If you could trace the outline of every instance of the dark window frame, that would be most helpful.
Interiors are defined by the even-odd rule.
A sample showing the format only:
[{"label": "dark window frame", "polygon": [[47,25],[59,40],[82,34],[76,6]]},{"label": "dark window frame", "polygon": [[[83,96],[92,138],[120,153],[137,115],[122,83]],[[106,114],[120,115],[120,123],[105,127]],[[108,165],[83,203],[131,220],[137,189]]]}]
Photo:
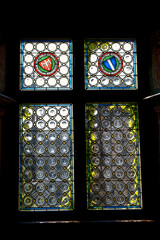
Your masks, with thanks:
[{"label": "dark window frame", "polygon": [[[8,206],[6,212],[10,214],[11,205],[13,206],[11,211],[14,221],[19,222],[55,221],[105,221],[133,219],[138,220],[143,219],[147,219],[151,220],[156,218],[156,207],[148,189],[152,187],[155,193],[156,185],[152,186],[152,182],[147,178],[151,170],[151,179],[157,179],[153,171],[157,163],[156,146],[158,140],[156,138],[156,117],[153,112],[152,105],[142,99],[149,93],[149,77],[148,70],[150,66],[147,60],[151,58],[150,52],[145,49],[149,47],[149,41],[144,42],[135,32],[131,37],[136,39],[137,45],[138,79],[138,90],[113,90],[93,90],[85,90],[84,85],[84,38],[88,39],[93,36],[82,35],[80,38],[74,35],[68,38],[73,40],[73,90],[69,91],[19,91],[19,77],[20,41],[27,38],[16,37],[10,46],[10,41],[6,40],[7,62],[7,89],[6,93],[16,99],[16,103],[13,107],[9,107],[5,119],[4,127],[6,131],[4,130],[3,135],[5,135],[3,161],[4,168],[3,172],[4,180],[3,190],[6,195]],[[28,102],[33,103],[73,103],[74,131],[74,164],[75,168],[74,172],[75,186],[75,209],[71,211],[31,212],[22,212],[18,211],[18,188],[19,152],[18,148],[19,140],[18,131],[19,133],[19,104]],[[140,127],[140,142],[141,154],[142,176],[142,186],[143,206],[143,210],[107,210],[103,211],[99,210],[87,210],[86,185],[86,148],[85,144],[86,140],[85,131],[85,103],[90,102],[138,102],[139,107]],[[99,39],[104,38],[113,38],[105,32],[105,36],[98,34]],[[146,129],[149,131],[149,139],[155,138],[155,145],[151,139],[148,143],[147,138]],[[130,38],[126,32],[125,36],[116,35],[114,38]],[[13,187],[10,194],[7,189],[11,180]],[[10,179],[5,175],[5,171],[9,168]],[[12,194],[14,203],[12,205],[8,199]],[[10,55],[15,56],[15,61],[12,62]],[[10,142],[10,134],[14,135],[14,139]],[[152,129],[148,127],[148,123],[152,123]],[[150,166],[149,158],[152,158],[152,166]],[[148,153],[144,150],[150,147],[150,151]],[[11,146],[11,151],[9,151],[7,146]],[[12,124],[9,123],[12,115]],[[63,37],[65,40],[69,37]],[[35,36],[31,38],[36,39]]]}]

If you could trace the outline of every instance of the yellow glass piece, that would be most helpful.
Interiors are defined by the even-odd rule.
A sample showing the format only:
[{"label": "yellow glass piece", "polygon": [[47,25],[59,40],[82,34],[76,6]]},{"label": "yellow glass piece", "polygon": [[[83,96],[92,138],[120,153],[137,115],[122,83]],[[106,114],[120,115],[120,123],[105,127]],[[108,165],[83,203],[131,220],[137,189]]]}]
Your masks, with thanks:
[{"label": "yellow glass piece", "polygon": [[94,142],[97,138],[97,137],[96,133],[92,133],[91,136],[91,138]]},{"label": "yellow glass piece", "polygon": [[89,49],[91,50],[95,50],[97,48],[97,44],[96,43],[93,43],[89,44]]},{"label": "yellow glass piece", "polygon": [[31,107],[26,107],[24,108],[23,109],[23,117],[30,117],[33,113],[33,111]]},{"label": "yellow glass piece", "polygon": [[107,43],[102,43],[101,46],[102,51],[103,50],[107,50],[109,45],[109,43],[105,42]]},{"label": "yellow glass piece", "polygon": [[129,128],[132,128],[134,124],[134,121],[135,120],[131,119],[127,121],[127,124]]}]

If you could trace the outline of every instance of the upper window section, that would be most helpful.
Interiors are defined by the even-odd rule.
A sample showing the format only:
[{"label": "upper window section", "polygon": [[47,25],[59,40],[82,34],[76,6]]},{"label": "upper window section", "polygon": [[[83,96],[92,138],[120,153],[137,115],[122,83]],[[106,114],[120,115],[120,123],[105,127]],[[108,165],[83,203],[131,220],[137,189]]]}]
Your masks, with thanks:
[{"label": "upper window section", "polygon": [[26,41],[21,41],[20,52],[20,90],[71,90],[73,85],[72,78],[72,40],[60,40],[34,41],[28,40]]},{"label": "upper window section", "polygon": [[136,45],[135,40],[106,40],[86,40],[84,46],[84,51],[85,59],[84,63],[85,65],[85,88],[88,90],[134,90],[138,89],[137,74],[137,56]]}]

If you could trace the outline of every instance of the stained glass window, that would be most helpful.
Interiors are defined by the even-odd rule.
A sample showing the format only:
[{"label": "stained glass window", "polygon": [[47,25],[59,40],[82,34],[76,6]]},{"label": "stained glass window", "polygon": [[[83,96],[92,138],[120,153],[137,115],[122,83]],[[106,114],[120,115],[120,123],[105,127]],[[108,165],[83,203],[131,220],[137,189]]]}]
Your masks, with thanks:
[{"label": "stained glass window", "polygon": [[113,90],[124,89],[133,90],[138,88],[137,75],[137,58],[136,45],[135,40],[86,40],[84,46],[84,53],[85,59],[84,63],[85,71],[85,88],[88,90],[108,90],[112,89]]},{"label": "stained glass window", "polygon": [[74,176],[73,153],[73,119],[72,104],[32,104],[28,105],[20,105],[20,162],[19,169],[20,167],[19,192],[19,209],[23,211],[54,210],[72,210],[74,206]]},{"label": "stained glass window", "polygon": [[72,88],[72,40],[50,40],[44,41],[40,41],[22,41],[20,47],[20,89],[23,90],[71,90]]},{"label": "stained glass window", "polygon": [[140,151],[139,140],[139,126],[138,107],[136,103],[93,103],[91,104],[86,104],[86,136],[87,158],[87,185],[88,197],[87,195],[88,203],[88,209],[93,210],[120,209],[142,209],[141,178]]}]

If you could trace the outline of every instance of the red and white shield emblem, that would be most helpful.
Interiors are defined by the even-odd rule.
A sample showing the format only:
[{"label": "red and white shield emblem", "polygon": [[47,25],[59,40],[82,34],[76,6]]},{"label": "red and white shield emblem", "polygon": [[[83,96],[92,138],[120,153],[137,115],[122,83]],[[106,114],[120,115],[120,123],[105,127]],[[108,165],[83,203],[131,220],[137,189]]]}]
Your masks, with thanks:
[{"label": "red and white shield emblem", "polygon": [[50,76],[54,74],[58,69],[59,65],[59,62],[56,56],[52,53],[48,52],[43,52],[45,53],[41,53],[35,58],[34,63],[34,67],[37,73],[43,76]]},{"label": "red and white shield emblem", "polygon": [[43,60],[39,62],[39,64],[44,70],[51,71],[52,67],[52,61],[50,57],[48,57],[48,58]]}]

